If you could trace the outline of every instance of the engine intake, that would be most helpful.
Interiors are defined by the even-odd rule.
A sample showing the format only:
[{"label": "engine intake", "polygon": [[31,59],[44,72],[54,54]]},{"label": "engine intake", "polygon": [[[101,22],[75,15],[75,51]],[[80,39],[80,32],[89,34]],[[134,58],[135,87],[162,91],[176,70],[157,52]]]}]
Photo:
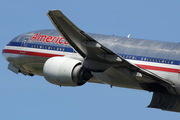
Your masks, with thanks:
[{"label": "engine intake", "polygon": [[82,62],[78,60],[70,58],[64,57],[51,57],[53,58],[49,58],[45,63],[43,69],[43,74],[46,80],[51,83],[54,84],[62,86],[78,86],[82,85],[88,81],[92,76],[91,72],[87,69],[83,67],[82,66]]}]

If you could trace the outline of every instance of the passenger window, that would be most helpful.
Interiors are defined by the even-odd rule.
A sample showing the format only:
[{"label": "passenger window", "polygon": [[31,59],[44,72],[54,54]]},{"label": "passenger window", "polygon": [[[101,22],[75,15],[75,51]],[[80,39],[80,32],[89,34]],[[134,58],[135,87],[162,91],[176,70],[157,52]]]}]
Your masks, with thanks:
[{"label": "passenger window", "polygon": [[42,46],[42,44],[40,47],[41,50]]},{"label": "passenger window", "polygon": [[143,60],[143,57],[140,59]]},{"label": "passenger window", "polygon": [[133,56],[129,56],[129,59],[133,58],[131,57]]},{"label": "passenger window", "polygon": [[128,55],[125,57],[128,58]]},{"label": "passenger window", "polygon": [[35,45],[30,46],[33,48],[34,46]]},{"label": "passenger window", "polygon": [[171,64],[173,64],[173,61],[171,61]]},{"label": "passenger window", "polygon": [[58,46],[57,49],[58,50],[59,50]]},{"label": "passenger window", "polygon": [[164,63],[164,60],[162,60],[162,63]]},{"label": "passenger window", "polygon": [[146,58],[144,58],[144,61],[146,61]]}]

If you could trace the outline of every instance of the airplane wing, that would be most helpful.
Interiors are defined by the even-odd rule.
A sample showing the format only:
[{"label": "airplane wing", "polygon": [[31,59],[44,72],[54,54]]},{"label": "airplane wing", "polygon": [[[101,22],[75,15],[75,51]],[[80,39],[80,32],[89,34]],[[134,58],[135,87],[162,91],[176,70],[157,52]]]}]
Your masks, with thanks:
[{"label": "airplane wing", "polygon": [[[94,61],[107,64],[110,65],[118,70],[118,67],[124,67],[130,71],[136,73],[135,76],[139,76],[140,77],[139,82],[155,82],[167,88],[172,88],[174,87],[173,83],[149,71],[140,67],[136,66],[136,65],[129,62],[125,59],[118,55],[95,40],[83,31],[80,29],[74,24],[59,10],[52,10],[47,13],[48,16],[56,28],[71,46],[86,60]],[[99,68],[92,68],[92,71],[101,71],[97,69]]]}]

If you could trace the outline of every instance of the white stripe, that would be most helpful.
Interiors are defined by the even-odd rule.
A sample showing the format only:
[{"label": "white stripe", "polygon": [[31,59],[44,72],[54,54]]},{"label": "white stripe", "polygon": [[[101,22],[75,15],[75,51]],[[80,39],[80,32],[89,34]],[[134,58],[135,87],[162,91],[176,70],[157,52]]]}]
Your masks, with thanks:
[{"label": "white stripe", "polygon": [[82,60],[82,57],[77,53],[68,52],[62,51],[50,50],[46,49],[34,48],[24,47],[10,46],[5,46],[4,50],[5,49],[14,50],[19,50],[20,52],[20,50],[24,51],[33,52],[40,53],[44,53],[58,55],[64,55],[71,58],[76,58]]},{"label": "white stripe", "polygon": [[[76,53],[68,52],[61,51],[51,50],[46,49],[34,48],[25,47],[9,46],[5,46],[4,50],[5,49],[16,50],[24,50],[32,52],[45,53],[59,55],[64,55],[68,56],[73,55]],[[125,59],[128,61],[133,64],[138,64],[145,65],[156,66],[168,68],[180,69],[180,65],[167,64],[152,62],[143,61],[139,60],[135,60]]]},{"label": "white stripe", "polygon": [[161,63],[152,62],[137,60],[133,60],[125,59],[128,61],[134,64],[147,65],[151,66],[155,66],[159,67],[157,66],[162,67],[169,68],[180,69],[180,65],[168,64],[167,64],[163,63],[165,64]]}]

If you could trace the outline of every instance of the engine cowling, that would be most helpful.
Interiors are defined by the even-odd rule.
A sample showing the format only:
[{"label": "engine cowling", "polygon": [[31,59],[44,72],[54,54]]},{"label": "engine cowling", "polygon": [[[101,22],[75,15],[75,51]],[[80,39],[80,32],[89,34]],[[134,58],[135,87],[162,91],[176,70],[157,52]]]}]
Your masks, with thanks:
[{"label": "engine cowling", "polygon": [[82,62],[78,60],[70,58],[64,57],[51,57],[53,58],[49,58],[45,63],[43,69],[43,74],[46,80],[51,83],[54,84],[62,86],[77,86],[82,85],[88,81],[92,76],[91,72],[83,67],[82,66]]}]

